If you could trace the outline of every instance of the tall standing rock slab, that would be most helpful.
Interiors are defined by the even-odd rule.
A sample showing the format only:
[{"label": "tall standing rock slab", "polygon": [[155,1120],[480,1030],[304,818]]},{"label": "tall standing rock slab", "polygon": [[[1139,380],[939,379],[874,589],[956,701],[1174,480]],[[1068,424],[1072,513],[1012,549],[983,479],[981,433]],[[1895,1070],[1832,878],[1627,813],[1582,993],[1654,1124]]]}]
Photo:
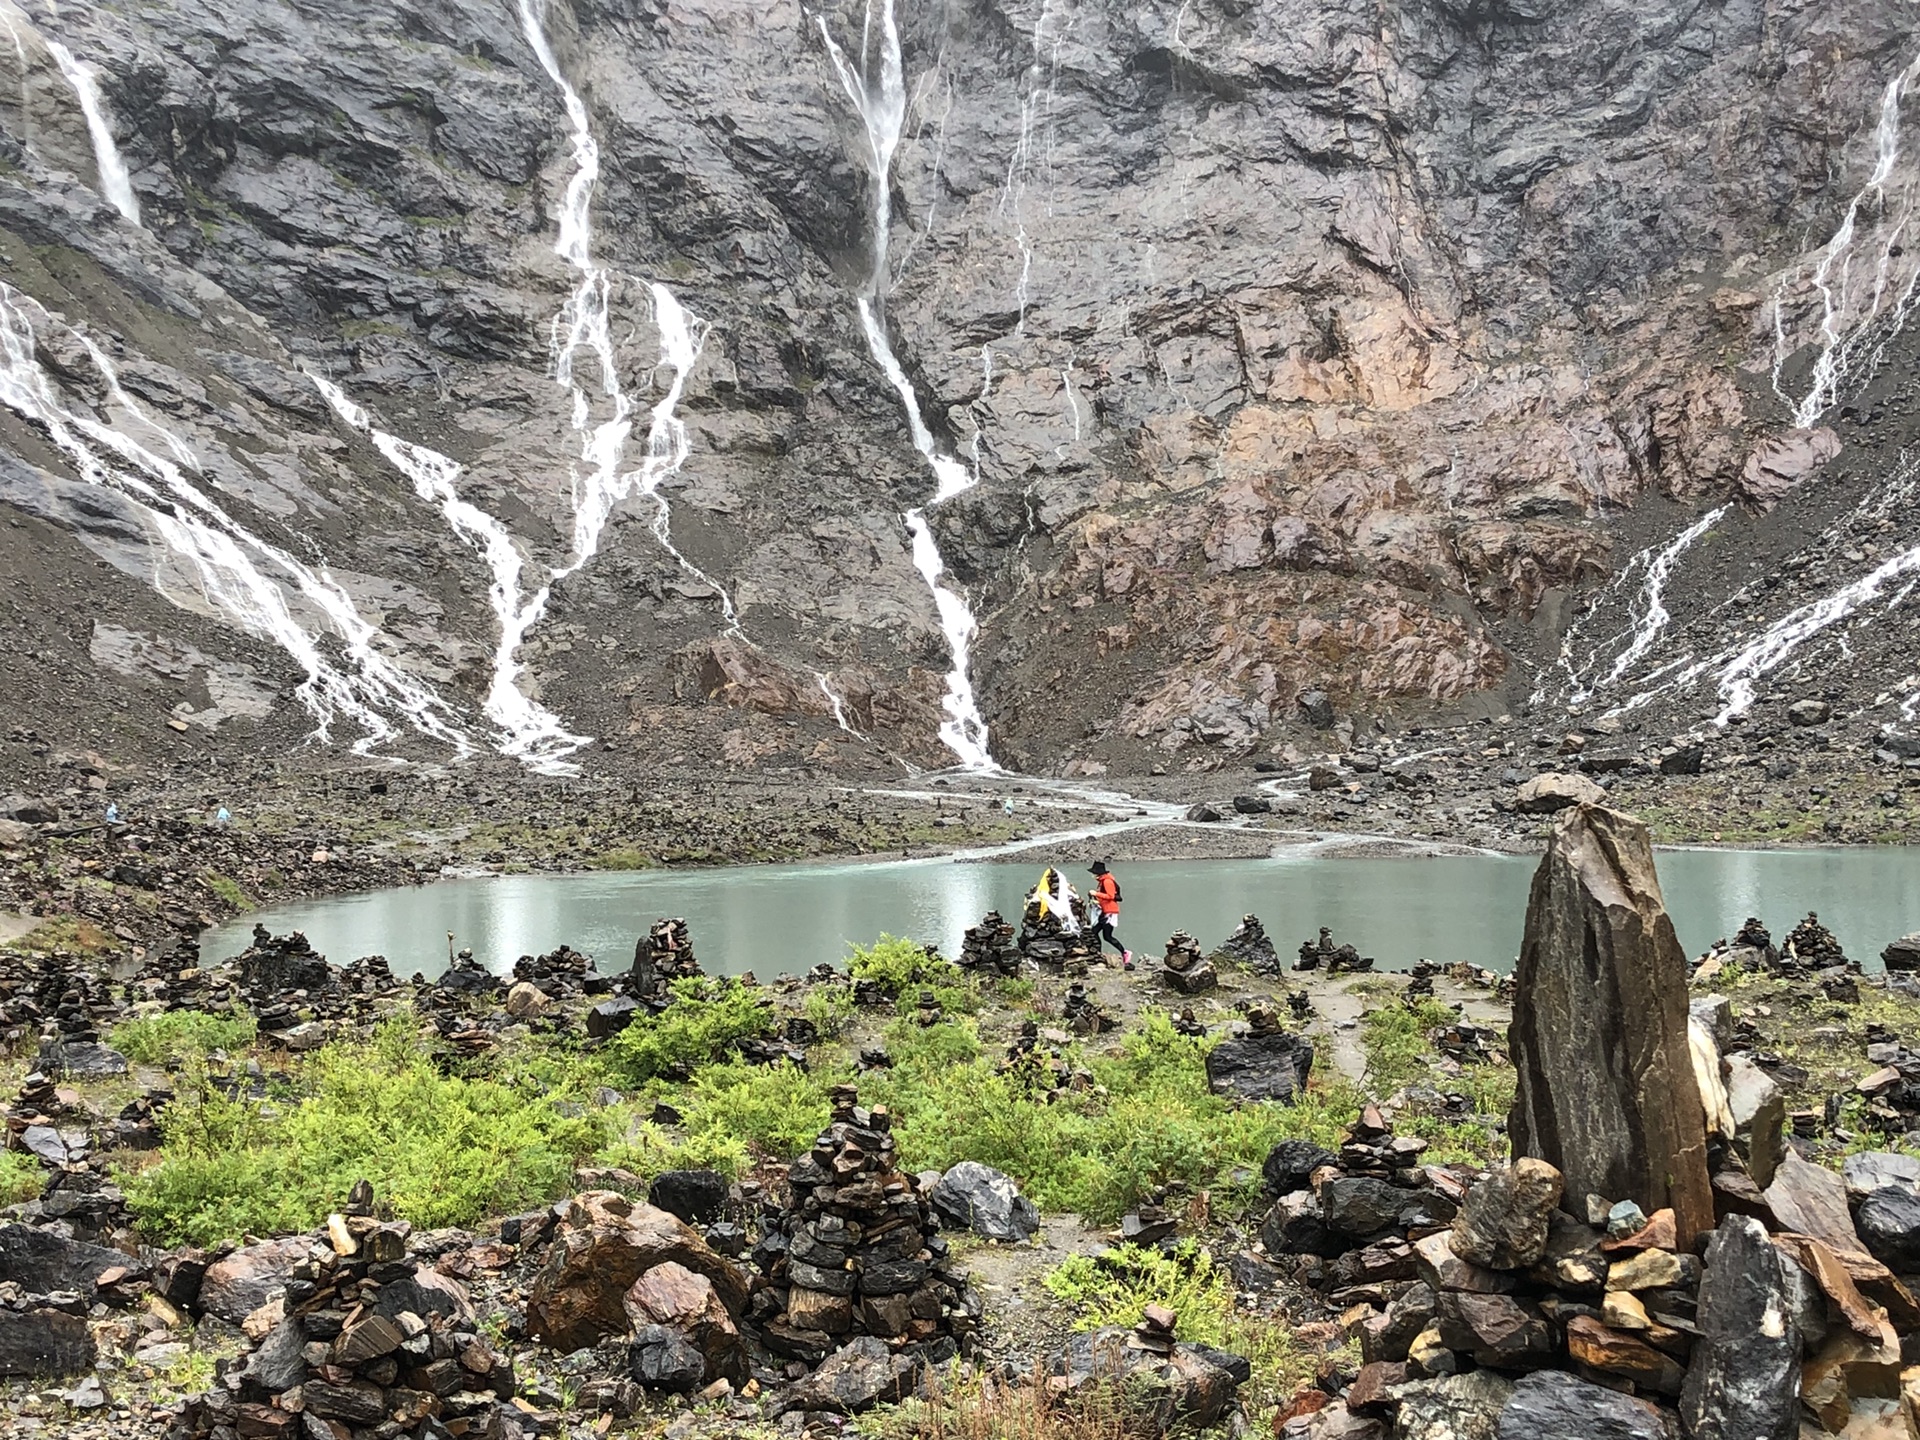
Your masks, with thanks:
[{"label": "tall standing rock slab", "polygon": [[1704,1121],[1689,1045],[1686,960],[1662,900],[1647,829],[1630,815],[1582,804],[1562,814],[1534,880],[1518,968],[1510,1047],[1519,1082],[1509,1124],[1514,1155],[1541,1158],[1563,1172],[1567,1193],[1635,1200],[1648,1212],[1673,1207],[1681,1244],[1714,1225]]}]

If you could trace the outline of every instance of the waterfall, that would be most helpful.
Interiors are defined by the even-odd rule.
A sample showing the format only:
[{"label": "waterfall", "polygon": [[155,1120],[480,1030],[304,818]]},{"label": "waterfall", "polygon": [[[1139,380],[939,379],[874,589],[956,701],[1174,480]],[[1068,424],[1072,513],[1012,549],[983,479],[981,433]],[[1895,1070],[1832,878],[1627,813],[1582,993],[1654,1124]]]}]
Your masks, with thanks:
[{"label": "waterfall", "polygon": [[[1902,330],[1913,304],[1920,265],[1914,266],[1885,315],[1881,312],[1895,286],[1893,264],[1907,249],[1903,239],[1912,216],[1914,197],[1911,179],[1890,199],[1889,189],[1900,154],[1901,102],[1920,75],[1920,55],[1885,86],[1875,131],[1876,161],[1866,181],[1849,202],[1840,225],[1822,253],[1811,280],[1821,299],[1820,346],[1805,395],[1795,402],[1782,388],[1781,371],[1789,352],[1783,315],[1783,293],[1775,297],[1775,355],[1773,378],[1775,391],[1794,405],[1794,425],[1804,428],[1814,425],[1839,398],[1841,385],[1859,372],[1869,378],[1883,358],[1886,344]],[[1884,218],[1894,203],[1898,206],[1890,229],[1880,236],[1870,285],[1863,294],[1855,291],[1856,235],[1862,221]],[[1876,213],[1870,217],[1864,213],[1870,205]]]},{"label": "waterfall", "polygon": [[47,41],[48,50],[75,93],[84,115],[94,153],[101,194],[128,220],[140,225],[140,212],[127,169],[117,147],[99,92],[96,77],[91,67],[82,65],[65,45],[56,41]]},{"label": "waterfall", "polygon": [[[88,337],[62,324],[29,297],[0,280],[0,402],[43,431],[85,483],[113,489],[135,503],[152,530],[194,573],[205,602],[246,631],[279,646],[305,674],[295,694],[316,721],[316,738],[330,741],[332,725],[345,718],[365,732],[352,748],[364,756],[400,735],[394,720],[467,756],[473,748],[449,707],[423,683],[402,671],[376,647],[383,638],[337,583],[248,531],[197,488],[187,473],[197,467],[190,447],[147,415],[121,387],[111,361]],[[85,349],[103,384],[107,413],[118,412],[158,440],[168,455],[157,453],[125,431],[66,407],[34,357],[36,329],[61,328]],[[337,661],[291,610],[283,585],[323,618],[344,661]]]},{"label": "waterfall", "polygon": [[[893,351],[885,329],[883,306],[889,278],[887,258],[891,223],[891,167],[905,120],[906,104],[900,41],[891,0],[879,0],[877,35],[875,0],[867,0],[858,67],[835,41],[823,16],[816,20],[837,77],[862,120],[866,133],[873,198],[873,266],[855,306],[871,355],[901,399],[912,442],[933,473],[937,487],[929,504],[938,504],[973,487],[979,477],[956,458],[941,453],[923,417],[915,391]],[[914,565],[931,591],[952,662],[947,675],[939,737],[969,771],[998,769],[989,751],[987,726],[978,709],[969,669],[970,647],[978,627],[965,596],[942,581],[947,570],[925,515],[925,505],[904,513]]]},{"label": "waterfall", "polygon": [[[1644,572],[1636,598],[1628,602],[1629,623],[1626,628],[1590,646],[1586,662],[1576,668],[1572,662],[1573,649],[1580,640],[1580,626],[1571,627],[1562,643],[1561,664],[1569,686],[1567,697],[1569,704],[1581,704],[1597,692],[1619,683],[1653,648],[1672,620],[1663,600],[1673,572],[1682,555],[1726,515],[1729,504],[1712,509],[1662,545],[1644,548],[1629,559],[1608,593],[1620,589],[1633,574]],[[1587,679],[1604,661],[1605,654],[1624,639],[1628,642],[1598,679]],[[1533,696],[1536,703],[1545,697],[1544,684]]]},{"label": "waterfall", "polygon": [[[648,286],[661,345],[661,361],[673,374],[665,398],[653,409],[646,458],[638,471],[622,471],[624,452],[631,429],[632,403],[622,389],[610,327],[611,273],[592,259],[591,204],[600,174],[600,154],[586,104],[565,75],[544,32],[545,0],[517,0],[523,33],[547,75],[560,93],[570,127],[574,169],[563,194],[555,251],[577,274],[576,286],[553,323],[551,344],[556,381],[571,392],[573,426],[581,438],[580,467],[571,475],[574,518],[571,558],[554,576],[573,575],[594,557],[613,509],[637,490],[657,504],[651,532],[684,570],[716,591],[730,632],[739,629],[733,603],[726,590],[686,558],[671,541],[669,503],[658,492],[661,482],[679,470],[690,453],[684,426],[674,415],[688,375],[698,359],[708,328],[657,281]],[[591,397],[575,376],[583,352],[598,365],[601,397],[611,411],[595,424]]]},{"label": "waterfall", "polygon": [[526,696],[519,686],[521,668],[516,654],[528,631],[544,612],[549,588],[544,587],[528,596],[522,590],[523,558],[500,521],[461,498],[455,486],[463,467],[445,455],[398,438],[376,427],[367,411],[349,399],[337,385],[318,375],[309,376],[338,416],[352,428],[367,434],[380,453],[412,482],[417,497],[439,507],[449,526],[485,560],[491,573],[489,599],[499,630],[483,713],[499,730],[498,749],[549,773],[559,773],[558,759],[589,741],[566,730],[556,716]]}]

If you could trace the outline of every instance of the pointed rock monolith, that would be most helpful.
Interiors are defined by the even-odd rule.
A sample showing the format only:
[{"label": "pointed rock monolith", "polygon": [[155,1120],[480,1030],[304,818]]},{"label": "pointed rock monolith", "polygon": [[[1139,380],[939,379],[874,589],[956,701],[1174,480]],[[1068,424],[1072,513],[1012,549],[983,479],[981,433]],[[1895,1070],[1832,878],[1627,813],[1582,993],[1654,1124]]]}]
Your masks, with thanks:
[{"label": "pointed rock monolith", "polygon": [[1564,1174],[1566,1193],[1636,1201],[1648,1215],[1671,1206],[1681,1247],[1714,1224],[1703,1114],[1689,1046],[1686,960],[1662,900],[1647,827],[1629,815],[1584,803],[1562,812],[1533,881],[1516,985],[1510,1047],[1519,1082],[1509,1124],[1513,1155],[1542,1158]]}]

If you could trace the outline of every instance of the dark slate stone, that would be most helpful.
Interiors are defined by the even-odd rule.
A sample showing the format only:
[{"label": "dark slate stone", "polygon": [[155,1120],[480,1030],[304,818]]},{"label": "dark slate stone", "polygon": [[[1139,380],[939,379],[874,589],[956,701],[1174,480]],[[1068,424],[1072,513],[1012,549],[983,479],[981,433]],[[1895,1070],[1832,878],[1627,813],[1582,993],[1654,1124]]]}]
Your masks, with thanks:
[{"label": "dark slate stone", "polygon": [[0,1280],[12,1281],[32,1295],[72,1290],[90,1298],[99,1274],[116,1267],[139,1269],[139,1262],[118,1251],[63,1238],[55,1232],[20,1224],[0,1225]]},{"label": "dark slate stone", "polygon": [[1302,1139],[1288,1139],[1275,1144],[1263,1163],[1262,1173],[1268,1187],[1275,1195],[1283,1195],[1306,1188],[1314,1171],[1337,1162],[1337,1156],[1332,1152],[1310,1141]]},{"label": "dark slate stone", "polygon": [[674,1170],[661,1173],[649,1186],[648,1202],[692,1225],[703,1226],[719,1221],[729,1197],[730,1183],[725,1176],[710,1170]]},{"label": "dark slate stone", "polygon": [[96,1348],[85,1318],[46,1307],[21,1311],[0,1308],[0,1376],[39,1378],[72,1375],[91,1370],[96,1360]]},{"label": "dark slate stone", "polygon": [[973,1161],[961,1161],[946,1172],[929,1196],[933,1208],[951,1228],[968,1229],[985,1238],[1003,1241],[1025,1241],[1039,1229],[1039,1215],[1032,1203],[1018,1193],[1013,1181],[1003,1173]]},{"label": "dark slate stone", "polygon": [[1920,1194],[1908,1187],[1895,1185],[1874,1189],[1860,1203],[1855,1213],[1855,1229],[1873,1256],[1897,1271],[1911,1271],[1920,1267]]},{"label": "dark slate stone", "polygon": [[1319,1197],[1325,1224],[1330,1231],[1357,1238],[1372,1236],[1393,1228],[1410,1197],[1408,1193],[1384,1181],[1367,1177],[1344,1177],[1327,1182],[1320,1188]]},{"label": "dark slate stone", "polygon": [[1306,1037],[1282,1031],[1222,1040],[1208,1055],[1205,1062],[1210,1089],[1215,1093],[1249,1101],[1291,1102],[1306,1086],[1314,1058],[1314,1045]]},{"label": "dark slate stone", "polygon": [[1652,1404],[1604,1388],[1559,1370],[1543,1370],[1520,1379],[1497,1419],[1493,1440],[1552,1440],[1556,1437],[1577,1437],[1581,1440],[1678,1440],[1678,1427],[1672,1415]]},{"label": "dark slate stone", "polygon": [[1793,1440],[1798,1434],[1800,1336],[1783,1259],[1758,1221],[1740,1215],[1723,1220],[1707,1246],[1706,1271],[1699,1288],[1696,1324],[1699,1332],[1681,1394],[1681,1415],[1691,1440]]}]

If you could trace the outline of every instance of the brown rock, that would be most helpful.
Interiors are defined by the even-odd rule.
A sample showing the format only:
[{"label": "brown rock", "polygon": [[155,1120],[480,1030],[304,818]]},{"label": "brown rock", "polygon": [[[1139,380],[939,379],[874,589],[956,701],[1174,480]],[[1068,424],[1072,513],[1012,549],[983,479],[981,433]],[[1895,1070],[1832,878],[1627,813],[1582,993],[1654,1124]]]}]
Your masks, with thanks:
[{"label": "brown rock", "polygon": [[1438,1325],[1443,1343],[1456,1353],[1471,1355],[1478,1364],[1503,1369],[1526,1369],[1551,1361],[1556,1347],[1553,1331],[1537,1308],[1506,1295],[1481,1295],[1447,1291],[1438,1297]]},{"label": "brown rock", "polygon": [[238,1250],[208,1267],[198,1290],[198,1304],[205,1310],[237,1326],[286,1286],[296,1265],[307,1256],[312,1243],[303,1236],[266,1242]]},{"label": "brown rock", "polygon": [[1538,1261],[1546,1250],[1550,1218],[1562,1194],[1563,1181],[1559,1171],[1545,1161],[1523,1156],[1505,1170],[1492,1172],[1471,1188],[1452,1225],[1452,1251],[1463,1261],[1499,1270],[1521,1269]]},{"label": "brown rock", "polygon": [[1637,1201],[1648,1212],[1670,1206],[1683,1244],[1713,1224],[1714,1210],[1705,1159],[1705,1128],[1689,1043],[1686,958],[1664,908],[1646,826],[1619,812],[1584,804],[1561,816],[1534,879],[1516,984],[1510,1043],[1519,1083],[1509,1125],[1514,1153],[1542,1158],[1562,1171],[1568,1191]]},{"label": "brown rock", "polygon": [[1415,1242],[1413,1249],[1419,1274],[1434,1290],[1452,1290],[1479,1293],[1501,1293],[1514,1289],[1517,1283],[1516,1276],[1471,1264],[1454,1254],[1451,1232],[1439,1232]]},{"label": "brown rock", "polygon": [[1586,776],[1575,773],[1550,772],[1538,775],[1520,785],[1515,798],[1515,809],[1524,814],[1550,814],[1577,805],[1598,805],[1604,802],[1607,793],[1596,782]]},{"label": "brown rock", "polygon": [[708,1247],[700,1235],[675,1217],[650,1205],[614,1204],[595,1194],[578,1201],[585,1228],[566,1228],[552,1243],[546,1262],[530,1289],[527,1310],[529,1332],[564,1352],[579,1349],[629,1328],[623,1299],[636,1280],[656,1266],[672,1263],[707,1279],[728,1314],[740,1314],[746,1302],[746,1281],[739,1270]]},{"label": "brown rock", "polygon": [[1865,1249],[1854,1227],[1843,1180],[1836,1173],[1802,1159],[1790,1147],[1784,1153],[1765,1192],[1766,1201],[1779,1225],[1786,1230],[1813,1236],[1837,1251],[1864,1253]]},{"label": "brown rock", "polygon": [[1609,1238],[1601,1241],[1601,1250],[1613,1253],[1640,1251],[1654,1248],[1671,1250],[1676,1248],[1676,1227],[1674,1213],[1671,1208],[1663,1208],[1655,1213],[1638,1232],[1618,1238]]},{"label": "brown rock", "polygon": [[790,1289],[787,1312],[789,1323],[797,1329],[840,1335],[852,1330],[853,1305],[850,1297],[815,1290],[796,1285]]},{"label": "brown rock", "polygon": [[626,1292],[625,1307],[636,1325],[655,1324],[671,1327],[685,1335],[707,1360],[709,1378],[723,1377],[742,1384],[746,1377],[746,1359],[737,1327],[719,1298],[711,1281],[672,1261],[651,1268]]},{"label": "brown rock", "polygon": [[1671,1396],[1679,1395],[1684,1378],[1681,1368],[1669,1357],[1638,1340],[1614,1330],[1589,1317],[1577,1316],[1569,1321],[1567,1327],[1567,1350],[1574,1360],[1594,1370],[1624,1378],[1655,1393]]},{"label": "brown rock", "polygon": [[1374,1362],[1362,1366],[1344,1398],[1348,1409],[1357,1413],[1374,1413],[1386,1410],[1391,1405],[1390,1388],[1406,1382],[1409,1377],[1407,1365],[1396,1362]]}]

